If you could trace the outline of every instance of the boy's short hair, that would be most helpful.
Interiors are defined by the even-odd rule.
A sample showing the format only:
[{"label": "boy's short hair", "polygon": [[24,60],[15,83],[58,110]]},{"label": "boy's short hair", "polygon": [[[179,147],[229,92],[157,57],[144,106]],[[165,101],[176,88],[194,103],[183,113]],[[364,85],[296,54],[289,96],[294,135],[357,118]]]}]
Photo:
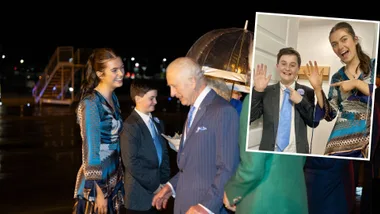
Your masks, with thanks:
[{"label": "boy's short hair", "polygon": [[301,65],[301,57],[298,51],[297,52],[294,48],[290,47],[288,47],[280,49],[277,55],[277,65],[279,62],[280,58],[284,55],[293,55],[297,57],[298,66],[300,67]]},{"label": "boy's short hair", "polygon": [[143,97],[148,91],[152,90],[156,90],[158,89],[153,86],[146,83],[148,82],[140,80],[136,80],[132,82],[130,86],[130,95],[133,102],[136,103],[135,96],[138,96]]}]

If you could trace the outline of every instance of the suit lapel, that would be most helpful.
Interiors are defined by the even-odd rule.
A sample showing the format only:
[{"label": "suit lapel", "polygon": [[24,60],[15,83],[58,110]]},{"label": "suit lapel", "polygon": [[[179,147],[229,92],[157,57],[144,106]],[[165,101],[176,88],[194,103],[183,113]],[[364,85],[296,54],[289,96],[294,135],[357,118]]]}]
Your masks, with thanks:
[{"label": "suit lapel", "polygon": [[197,111],[194,119],[188,132],[188,136],[187,134],[186,139],[187,139],[194,133],[197,126],[197,124],[199,121],[203,116],[206,110],[206,106],[204,106],[200,105]]},{"label": "suit lapel", "polygon": [[[182,152],[184,145],[183,147],[184,143],[184,135],[186,134],[184,134],[186,123],[185,121],[185,123],[182,130],[183,130],[182,133],[180,141],[180,143],[178,151],[177,155],[178,154],[180,154]],[[179,164],[181,155],[178,155],[177,156],[177,165]]]},{"label": "suit lapel", "polygon": [[279,118],[279,112],[280,88],[280,83],[278,83],[273,87],[271,97],[272,97],[273,113],[274,135],[274,139],[276,139],[278,126]]},{"label": "suit lapel", "polygon": [[187,121],[186,119],[184,126],[183,124],[183,128],[182,131],[183,129],[180,142],[180,144],[179,150],[180,152],[183,147],[185,133],[184,135],[185,132],[185,128],[187,123]]},{"label": "suit lapel", "polygon": [[216,93],[211,89],[199,106],[190,128],[187,135],[186,136],[185,146],[183,147],[186,147],[188,139],[194,134],[198,126],[199,121],[202,119],[207,109],[207,106],[211,103],[214,98]]}]

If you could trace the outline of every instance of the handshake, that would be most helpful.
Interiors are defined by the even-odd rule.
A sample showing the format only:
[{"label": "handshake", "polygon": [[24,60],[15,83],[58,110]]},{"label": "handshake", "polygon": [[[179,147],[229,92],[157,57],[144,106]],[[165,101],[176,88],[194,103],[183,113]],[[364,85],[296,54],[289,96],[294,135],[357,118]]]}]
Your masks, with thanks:
[{"label": "handshake", "polygon": [[164,138],[168,140],[170,148],[177,152],[178,151],[181,138],[182,134],[180,135],[177,134],[179,133],[174,133],[176,134],[172,137],[164,134],[161,134]]},{"label": "handshake", "polygon": [[159,187],[154,191],[156,192],[153,192],[154,195],[158,193],[164,186],[164,184],[160,184]]}]

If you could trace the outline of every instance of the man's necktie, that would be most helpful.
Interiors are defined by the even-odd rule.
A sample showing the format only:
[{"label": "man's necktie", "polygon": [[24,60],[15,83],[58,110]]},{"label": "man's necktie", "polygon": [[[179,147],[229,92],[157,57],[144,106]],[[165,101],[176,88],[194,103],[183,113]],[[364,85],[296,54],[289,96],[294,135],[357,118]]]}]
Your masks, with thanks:
[{"label": "man's necktie", "polygon": [[159,165],[161,165],[162,159],[162,146],[160,142],[159,136],[157,132],[153,121],[151,117],[149,121],[149,122],[152,135],[153,141],[155,145],[158,157],[159,163]]},{"label": "man's necktie", "polygon": [[292,108],[292,102],[289,98],[290,93],[289,89],[285,89],[284,91],[284,95],[281,109],[280,114],[278,128],[277,133],[277,137],[276,141],[277,143],[278,151],[282,151],[288,146],[290,137],[291,120]]}]

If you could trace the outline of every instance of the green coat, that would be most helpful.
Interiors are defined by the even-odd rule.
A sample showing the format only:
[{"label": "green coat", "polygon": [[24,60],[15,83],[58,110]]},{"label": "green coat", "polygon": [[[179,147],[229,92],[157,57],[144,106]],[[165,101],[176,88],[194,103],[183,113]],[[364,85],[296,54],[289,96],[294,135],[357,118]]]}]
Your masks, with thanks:
[{"label": "green coat", "polygon": [[236,214],[242,214],[308,214],[308,209],[307,196],[303,168],[306,158],[303,156],[299,156],[280,154],[245,152],[246,142],[246,136],[249,108],[249,95],[247,95],[243,102],[243,106],[240,118],[240,137],[239,141],[241,161],[236,172],[227,183],[225,187],[225,191],[230,204],[236,204]]}]

